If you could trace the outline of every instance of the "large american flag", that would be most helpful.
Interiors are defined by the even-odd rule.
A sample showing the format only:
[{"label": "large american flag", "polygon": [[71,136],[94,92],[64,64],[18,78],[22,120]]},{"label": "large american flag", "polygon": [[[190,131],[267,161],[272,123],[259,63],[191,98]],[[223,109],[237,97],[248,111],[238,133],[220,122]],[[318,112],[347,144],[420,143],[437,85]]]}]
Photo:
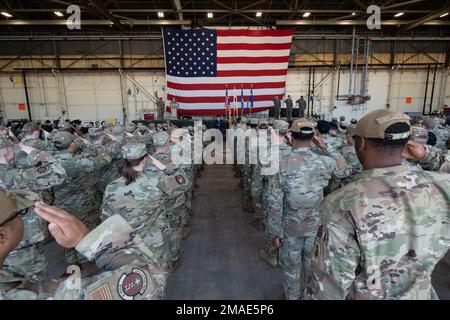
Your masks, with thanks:
[{"label": "large american flag", "polygon": [[[179,104],[178,114],[185,115],[225,115],[225,105],[224,101],[226,89],[231,90],[236,89],[238,93],[237,101],[240,106],[240,88],[244,88],[244,100],[248,100],[250,96],[250,91],[253,87],[254,104],[251,112],[258,112],[273,107],[272,99],[277,96],[280,100],[284,94],[292,36],[292,30],[246,30],[194,29],[188,30],[164,29],[164,46],[166,66],[167,94],[167,111],[170,111],[170,104],[173,99]],[[244,112],[249,112],[248,108],[244,108]]]}]

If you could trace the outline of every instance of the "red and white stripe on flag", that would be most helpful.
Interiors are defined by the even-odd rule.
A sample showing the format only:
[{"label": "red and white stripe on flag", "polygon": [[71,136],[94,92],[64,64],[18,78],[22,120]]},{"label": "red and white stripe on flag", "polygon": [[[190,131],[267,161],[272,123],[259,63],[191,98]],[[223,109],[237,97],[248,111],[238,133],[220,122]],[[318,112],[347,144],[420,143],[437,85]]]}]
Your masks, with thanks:
[{"label": "red and white stripe on flag", "polygon": [[[248,100],[250,96],[250,91],[253,87],[254,105],[252,112],[263,111],[273,107],[273,98],[277,96],[281,99],[285,92],[285,87],[293,30],[225,30],[196,29],[200,35],[203,30],[209,31],[205,39],[195,36],[194,43],[188,40],[193,37],[192,30],[176,30],[177,40],[182,45],[175,45],[169,41],[173,39],[164,31],[165,43],[167,93],[167,109],[170,113],[170,101],[175,100],[179,105],[177,114],[186,115],[223,115],[225,111],[225,89],[238,88],[237,102],[240,106],[240,88],[244,88],[244,99]],[[206,56],[210,53],[208,44],[204,41],[216,41],[210,47],[217,51],[211,54],[211,68],[214,68],[214,72],[210,69],[195,69],[201,65],[209,66],[210,60],[199,60],[205,57],[204,48],[208,49]],[[205,46],[196,54],[196,46],[191,46],[197,42]],[[191,45],[184,47],[182,39]],[[207,37],[212,31],[215,37]],[[248,112],[248,108],[244,108],[244,112]],[[194,62],[198,59],[198,64]]]}]

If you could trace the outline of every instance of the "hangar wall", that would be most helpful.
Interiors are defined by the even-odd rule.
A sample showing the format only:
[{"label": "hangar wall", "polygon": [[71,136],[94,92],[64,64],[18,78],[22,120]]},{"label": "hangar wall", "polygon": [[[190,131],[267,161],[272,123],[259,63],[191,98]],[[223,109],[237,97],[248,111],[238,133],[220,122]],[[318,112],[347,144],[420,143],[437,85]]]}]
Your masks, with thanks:
[{"label": "hangar wall", "polygon": [[[62,115],[61,111],[66,106],[66,118],[86,120],[108,120],[114,118],[123,121],[123,105],[130,121],[142,118],[143,110],[156,108],[154,102],[131,81],[125,76],[121,87],[121,76],[117,71],[67,72],[57,75],[50,72],[28,73],[27,80],[32,116],[34,120],[58,119]],[[366,112],[386,106],[390,89],[390,109],[405,112],[422,112],[424,100],[427,69],[393,70],[391,86],[389,89],[389,70],[370,70],[368,90],[371,100],[364,105],[356,107],[347,104],[345,100],[336,100],[338,81],[338,75],[330,76],[315,92],[316,98],[313,105],[315,112],[323,114],[330,119],[332,110],[334,116],[344,115],[348,118],[361,118]],[[0,96],[6,120],[29,118],[26,110],[19,110],[19,104],[25,103],[25,94],[21,74],[12,72],[0,75]],[[165,77],[163,71],[128,71],[127,74],[153,95],[165,96]],[[290,69],[287,77],[286,92],[296,100],[302,95],[306,97],[308,93],[308,69]],[[441,68],[437,70],[433,99],[433,106],[440,106],[450,103],[450,78],[446,77],[447,70]],[[344,69],[340,74],[339,95],[346,95],[348,91],[349,71]],[[431,101],[432,81],[433,71],[430,71],[426,107],[427,113]],[[319,70],[314,73],[316,84],[330,72],[329,70]],[[410,103],[406,103],[406,97],[412,98]],[[442,85],[446,79],[447,86]],[[333,111],[333,106],[338,108]]]},{"label": "hangar wall", "polygon": [[[21,70],[25,68],[32,116],[34,120],[58,119],[66,109],[64,118],[88,120],[107,120],[115,117],[122,122],[125,113],[129,121],[142,118],[143,110],[154,109],[155,105],[151,96],[164,96],[165,90],[164,64],[162,43],[160,39],[139,40],[118,39],[54,40],[45,38],[19,41],[1,39],[0,54],[0,107],[5,118],[10,120],[28,118],[28,110],[20,110],[19,104],[26,103]],[[315,71],[315,86],[325,77],[329,77],[315,91],[314,111],[327,117],[344,115],[348,118],[360,118],[368,111],[390,104],[393,110],[422,113],[428,68],[430,68],[426,104],[427,113],[433,96],[432,110],[439,109],[450,102],[448,71],[450,62],[450,41],[428,38],[420,40],[415,39],[374,39],[370,49],[368,92],[372,99],[364,105],[352,106],[335,96],[348,94],[349,68],[351,57],[351,40],[333,39],[316,40],[296,39],[292,45],[285,93],[296,99],[301,95],[308,96],[309,67],[313,67]],[[436,69],[435,87],[432,95],[432,85],[435,65]],[[360,76],[359,72],[355,93],[359,92]],[[364,62],[360,54],[358,61],[359,67]],[[410,104],[405,101],[406,97],[412,98]],[[341,66],[339,72],[335,71],[337,66]],[[120,75],[119,68],[125,73]]]}]

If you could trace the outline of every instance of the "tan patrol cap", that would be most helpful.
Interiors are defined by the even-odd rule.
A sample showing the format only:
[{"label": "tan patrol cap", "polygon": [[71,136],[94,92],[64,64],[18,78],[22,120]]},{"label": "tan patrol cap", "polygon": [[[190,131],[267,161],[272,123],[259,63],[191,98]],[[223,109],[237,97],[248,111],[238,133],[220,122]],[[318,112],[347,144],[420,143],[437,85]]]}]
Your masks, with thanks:
[{"label": "tan patrol cap", "polygon": [[1,202],[0,211],[0,225],[6,221],[7,219],[11,217],[13,213],[17,211],[16,200],[15,202],[14,198],[9,195],[4,189],[0,189],[0,204]]},{"label": "tan patrol cap", "polygon": [[376,111],[371,112],[359,120],[357,125],[353,133],[354,136],[369,138],[374,138],[383,139],[388,138],[392,140],[396,140],[408,138],[410,134],[410,130],[408,127],[408,131],[393,134],[385,133],[386,129],[393,124],[398,123],[405,123],[410,125],[410,120],[409,116],[400,113],[396,113],[386,109],[374,110]]},{"label": "tan patrol cap", "polygon": [[[291,128],[291,132],[293,132],[309,134],[314,131],[315,125],[314,123],[304,118],[302,118],[295,120],[292,124]],[[312,130],[301,130],[301,128],[309,128]]]}]

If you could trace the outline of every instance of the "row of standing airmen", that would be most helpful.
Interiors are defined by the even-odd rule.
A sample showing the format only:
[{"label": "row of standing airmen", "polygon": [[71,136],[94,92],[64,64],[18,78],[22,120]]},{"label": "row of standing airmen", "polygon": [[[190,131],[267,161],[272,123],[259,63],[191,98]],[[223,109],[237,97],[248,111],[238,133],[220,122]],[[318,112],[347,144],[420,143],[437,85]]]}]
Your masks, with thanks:
[{"label": "row of standing airmen", "polygon": [[[259,252],[260,258],[273,267],[280,266],[283,274],[284,299],[428,299],[437,297],[431,285],[431,272],[450,247],[450,153],[449,149],[450,125],[441,119],[420,119],[412,125],[408,116],[382,109],[370,113],[360,120],[346,124],[344,119],[329,121],[300,118],[293,121],[291,128],[285,120],[242,118],[236,128],[254,130],[257,136],[263,130],[277,129],[277,138],[267,142],[277,144],[279,153],[279,172],[274,175],[262,175],[261,170],[270,163],[270,156],[259,160],[256,165],[245,164],[233,166],[244,192],[244,210],[253,214],[253,225],[267,234],[265,244]],[[440,148],[427,145],[429,128],[445,142]],[[260,147],[269,149],[265,144]]]},{"label": "row of standing airmen", "polygon": [[[7,127],[0,128],[0,185],[2,201],[11,205],[2,208],[2,218],[8,222],[8,216],[18,211],[23,224],[23,238],[5,253],[0,249],[0,259],[3,267],[0,273],[0,298],[44,298],[53,297],[62,299],[95,298],[101,297],[154,299],[164,297],[166,277],[180,265],[180,252],[181,240],[190,234],[189,220],[192,213],[191,202],[201,166],[192,164],[177,166],[171,160],[171,153],[183,139],[191,140],[194,128],[186,128],[178,140],[171,140],[170,133],[174,128],[170,123],[146,126],[142,125],[117,126],[105,128],[89,128],[88,134],[84,136],[67,122],[46,135],[47,141],[40,139],[40,126],[29,121],[23,128],[20,142]],[[43,246],[49,238],[47,229],[64,248],[67,265],[75,264],[81,267],[83,286],[76,289],[70,287],[71,276],[67,274],[57,281],[47,279],[48,264],[43,251]],[[76,239],[69,243],[57,233],[63,228],[82,230],[86,237]],[[119,281],[122,274],[131,279],[138,276],[140,284],[147,284],[139,291],[131,290],[130,285]],[[48,213],[52,211],[69,222],[62,225],[52,220]],[[41,282],[51,282],[53,289],[45,291]],[[17,287],[10,285],[13,279],[21,279]],[[122,296],[117,296],[116,286],[122,286]],[[27,290],[33,284],[42,289]],[[0,221],[0,230],[4,229],[5,221]]]}]

